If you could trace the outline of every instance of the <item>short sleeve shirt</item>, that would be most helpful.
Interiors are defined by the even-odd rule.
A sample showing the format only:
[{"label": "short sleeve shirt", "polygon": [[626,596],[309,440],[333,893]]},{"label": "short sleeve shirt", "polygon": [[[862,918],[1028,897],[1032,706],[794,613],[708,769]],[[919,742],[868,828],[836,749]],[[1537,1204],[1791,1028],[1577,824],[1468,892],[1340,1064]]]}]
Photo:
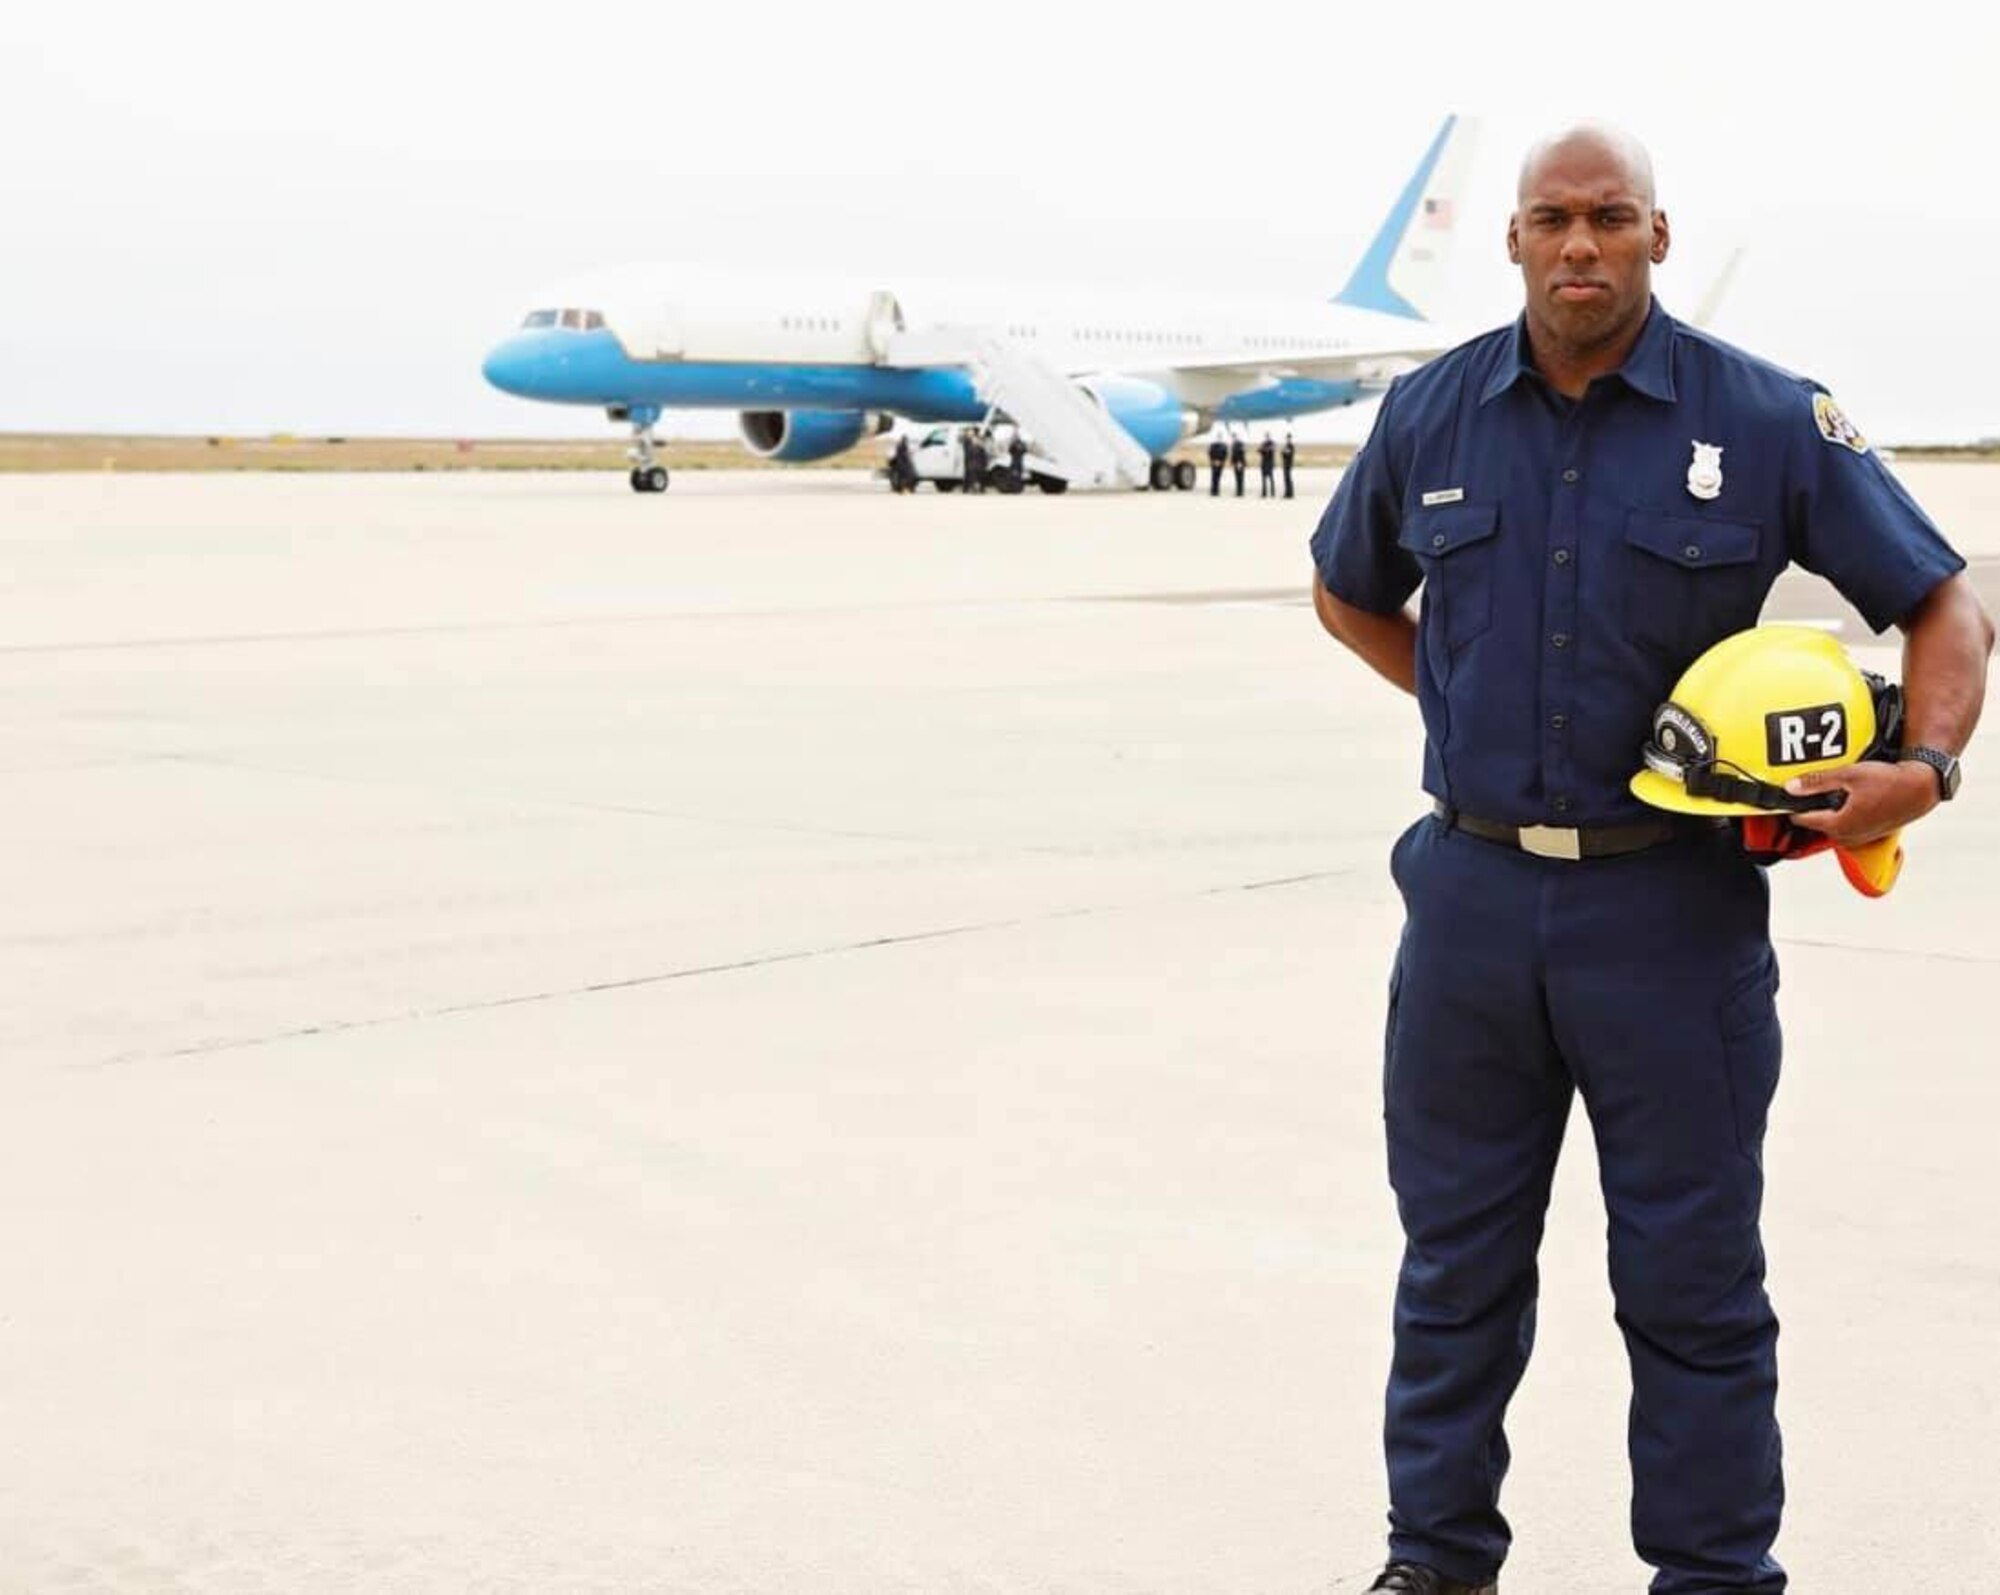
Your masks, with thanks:
[{"label": "short sleeve shirt", "polygon": [[1318,577],[1337,599],[1371,612],[1394,613],[1421,587],[1416,684],[1426,735],[1424,789],[1463,811],[1508,823],[1570,826],[1637,819],[1649,813],[1627,790],[1655,711],[1689,663],[1722,637],[1755,624],[1775,578],[1792,561],[1827,578],[1879,633],[1965,564],[1822,388],[1674,321],[1656,302],[1625,365],[1572,402],[1551,388],[1533,366],[1524,319],[1460,347],[1394,383],[1310,541]]}]

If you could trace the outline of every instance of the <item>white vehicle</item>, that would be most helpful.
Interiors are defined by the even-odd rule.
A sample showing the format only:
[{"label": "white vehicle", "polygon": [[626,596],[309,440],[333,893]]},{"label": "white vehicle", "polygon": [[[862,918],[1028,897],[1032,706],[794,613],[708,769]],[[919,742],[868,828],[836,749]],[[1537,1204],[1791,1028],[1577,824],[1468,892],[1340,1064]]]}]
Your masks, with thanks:
[{"label": "white vehicle", "polygon": [[[1016,481],[1008,449],[1013,437],[1012,429],[1000,426],[991,430],[984,484],[991,490],[1012,494],[1032,484],[1048,494],[1065,492],[1069,484],[1054,461],[1030,446],[1023,457],[1021,479]],[[964,427],[952,425],[933,427],[911,442],[911,460],[917,483],[930,482],[940,492],[954,492],[966,486]]]}]

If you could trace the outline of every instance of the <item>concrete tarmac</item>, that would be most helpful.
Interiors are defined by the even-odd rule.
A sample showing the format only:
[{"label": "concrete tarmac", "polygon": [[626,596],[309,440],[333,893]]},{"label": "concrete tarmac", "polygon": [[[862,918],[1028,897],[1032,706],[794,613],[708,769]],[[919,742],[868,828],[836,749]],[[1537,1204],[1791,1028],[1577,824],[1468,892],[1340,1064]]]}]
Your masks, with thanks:
[{"label": "concrete tarmac", "polygon": [[[1,477],[0,789],[6,797],[0,1152],[0,1590],[1310,1592],[1364,1588],[1383,1543],[1379,1422],[1398,1231],[1383,1172],[1378,1086],[1385,980],[1399,915],[1385,854],[1421,803],[1416,710],[1323,638],[1303,602],[1306,538],[1333,478],[1308,472],[1293,503],[1172,496],[893,499],[865,477],[687,474],[657,500],[590,477]],[[1824,858],[1783,867],[1774,883],[1789,1048],[1769,1146],[1771,1286],[1780,1311],[1790,1512],[1780,1554],[1812,1595],[1975,1586],[2000,1559],[1983,1459],[2000,1423],[2000,1201],[1990,1169],[2000,1087],[1990,982],[2000,978],[2000,767],[1975,743],[1962,800],[1923,824],[1896,894],[1866,903]],[[1512,1417],[1510,1595],[1643,1590],[1626,1532],[1625,1363],[1610,1311],[1589,1135],[1575,1116],[1544,1250],[1540,1347]],[[1906,480],[1971,555],[2000,560],[2000,468],[1907,465]],[[1840,618],[1810,585],[1786,585],[1773,609]]]}]

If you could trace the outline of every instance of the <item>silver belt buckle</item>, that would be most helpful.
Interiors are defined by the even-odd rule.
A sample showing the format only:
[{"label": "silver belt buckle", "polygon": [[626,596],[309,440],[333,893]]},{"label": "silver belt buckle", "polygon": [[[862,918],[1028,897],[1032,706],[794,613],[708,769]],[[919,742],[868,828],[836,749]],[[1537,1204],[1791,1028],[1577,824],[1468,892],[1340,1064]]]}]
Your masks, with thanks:
[{"label": "silver belt buckle", "polygon": [[1536,825],[1519,828],[1518,839],[1520,848],[1538,857],[1579,861],[1583,858],[1579,829]]}]

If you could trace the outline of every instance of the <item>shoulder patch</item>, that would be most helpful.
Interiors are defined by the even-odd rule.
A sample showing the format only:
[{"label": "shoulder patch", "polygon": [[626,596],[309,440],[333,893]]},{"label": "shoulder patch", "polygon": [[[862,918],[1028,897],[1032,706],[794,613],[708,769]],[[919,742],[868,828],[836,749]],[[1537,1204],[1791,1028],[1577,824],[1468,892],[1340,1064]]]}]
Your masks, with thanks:
[{"label": "shoulder patch", "polygon": [[1813,415],[1819,433],[1826,442],[1846,447],[1858,454],[1866,454],[1870,445],[1827,392],[1813,394]]}]

